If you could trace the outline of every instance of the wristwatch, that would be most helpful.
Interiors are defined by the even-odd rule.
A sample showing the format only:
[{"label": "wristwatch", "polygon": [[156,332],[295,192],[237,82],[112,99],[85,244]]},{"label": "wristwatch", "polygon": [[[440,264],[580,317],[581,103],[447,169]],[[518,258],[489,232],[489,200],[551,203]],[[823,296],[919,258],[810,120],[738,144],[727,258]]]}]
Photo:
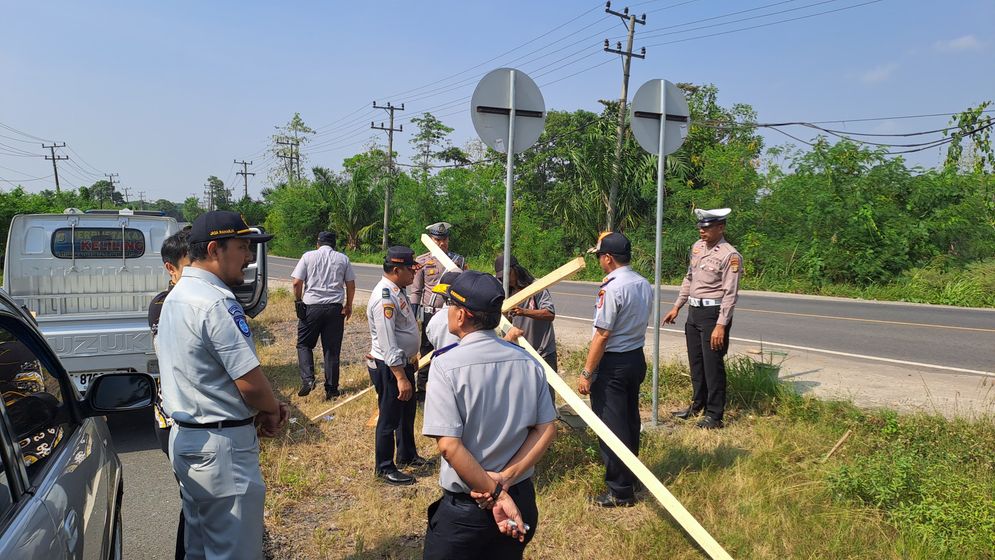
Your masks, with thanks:
[{"label": "wristwatch", "polygon": [[596,375],[585,368],[581,370],[581,376],[585,379],[590,380]]}]

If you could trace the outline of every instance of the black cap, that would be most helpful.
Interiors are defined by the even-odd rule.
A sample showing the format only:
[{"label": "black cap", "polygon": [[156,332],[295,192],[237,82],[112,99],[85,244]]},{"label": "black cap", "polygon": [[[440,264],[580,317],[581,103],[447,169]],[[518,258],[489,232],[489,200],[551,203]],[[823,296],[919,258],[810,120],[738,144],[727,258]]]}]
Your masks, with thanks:
[{"label": "black cap", "polygon": [[486,312],[500,312],[504,301],[504,293],[501,283],[492,275],[476,271],[467,271],[458,275],[456,279],[446,289],[445,294],[455,303],[471,311]]},{"label": "black cap", "polygon": [[605,232],[600,235],[596,246],[589,249],[588,253],[622,255],[631,255],[631,243],[629,239],[621,233],[613,232]]},{"label": "black cap", "polygon": [[317,238],[317,242],[321,244],[326,244],[331,246],[335,246],[337,240],[336,235],[334,232],[323,231],[318,234]]},{"label": "black cap", "polygon": [[408,266],[413,266],[417,264],[415,260],[414,252],[410,247],[398,245],[389,247],[385,256],[384,265]]},{"label": "black cap", "polygon": [[[504,255],[498,255],[495,259],[494,265],[495,273],[497,277],[501,277],[503,273],[504,265]],[[513,254],[510,258],[510,266],[515,267],[520,266],[515,256]]]},{"label": "black cap", "polygon": [[253,232],[250,227],[239,213],[230,211],[211,211],[198,216],[194,221],[190,229],[189,244],[202,243],[220,239],[231,238],[249,239],[250,241],[265,242],[271,240],[274,236],[270,234],[258,233]]}]

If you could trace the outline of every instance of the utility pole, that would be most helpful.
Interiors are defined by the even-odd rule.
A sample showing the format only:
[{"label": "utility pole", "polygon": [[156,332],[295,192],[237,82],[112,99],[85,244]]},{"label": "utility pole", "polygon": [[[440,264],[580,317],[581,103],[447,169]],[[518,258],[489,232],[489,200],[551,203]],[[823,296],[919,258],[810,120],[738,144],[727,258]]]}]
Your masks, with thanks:
[{"label": "utility pole", "polygon": [[252,160],[248,162],[234,160],[234,164],[238,164],[243,166],[243,171],[235,173],[239,175],[243,176],[244,186],[244,198],[248,198],[248,188],[247,184],[248,180],[248,176],[252,175],[253,176],[256,174],[247,172],[247,167],[253,164]]},{"label": "utility pole", "polygon": [[51,160],[53,165],[54,176],[56,189],[56,193],[60,193],[60,185],[57,166],[57,161],[70,159],[68,156],[57,156],[55,153],[55,148],[61,148],[67,145],[64,143],[54,143],[51,145],[42,144],[43,148],[50,149],[51,153],[51,156],[44,156],[46,160]]},{"label": "utility pole", "polygon": [[145,201],[145,191],[139,191],[139,195],[140,209],[144,211]]},{"label": "utility pole", "polygon": [[131,188],[129,187],[126,187],[122,188],[122,190],[124,195],[125,203],[126,204],[130,203],[129,197],[130,199],[130,194]]},{"label": "utility pole", "polygon": [[[115,178],[120,175],[117,173],[113,173],[109,174],[104,174],[111,186],[111,198],[113,203],[113,194],[115,190]],[[103,199],[101,199],[101,209],[103,206]]]},{"label": "utility pole", "polygon": [[289,147],[289,154],[285,153],[277,153],[277,158],[288,160],[287,167],[287,172],[288,182],[292,181],[296,162],[297,178],[299,181],[301,176],[300,170],[299,139],[292,138],[285,140],[276,140],[278,145]]},{"label": "utility pole", "polygon": [[212,189],[210,183],[205,183],[204,188],[205,202],[205,206],[207,211],[214,211],[214,194]]},{"label": "utility pole", "polygon": [[383,226],[382,249],[386,251],[388,244],[390,207],[394,177],[393,146],[393,132],[403,132],[403,124],[394,129],[394,114],[396,110],[404,111],[404,106],[403,102],[399,107],[393,105],[389,102],[385,105],[378,105],[374,100],[372,108],[379,109],[383,109],[389,113],[389,124],[386,128],[383,122],[378,126],[371,122],[371,129],[374,129],[386,131],[388,135],[388,169],[389,179],[385,191]]},{"label": "utility pole", "polygon": [[634,14],[629,14],[629,7],[624,8],[622,12],[618,12],[611,9],[611,1],[606,3],[605,12],[611,15],[620,17],[627,27],[628,36],[626,49],[622,51],[621,42],[616,42],[616,48],[610,48],[608,38],[604,43],[604,51],[609,53],[623,55],[623,81],[619,107],[617,130],[618,134],[612,180],[610,188],[606,222],[606,230],[613,231],[615,226],[615,209],[619,185],[621,178],[621,162],[624,140],[627,97],[631,58],[635,57],[641,59],[645,58],[645,46],[638,55],[632,52],[635,29],[636,24],[646,25],[646,17],[645,13],[638,20]]}]

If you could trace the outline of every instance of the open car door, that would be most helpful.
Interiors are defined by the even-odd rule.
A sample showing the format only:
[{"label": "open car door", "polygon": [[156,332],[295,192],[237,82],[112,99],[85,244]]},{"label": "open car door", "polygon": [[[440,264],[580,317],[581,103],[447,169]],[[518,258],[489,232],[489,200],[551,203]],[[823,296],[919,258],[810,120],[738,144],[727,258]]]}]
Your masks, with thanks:
[{"label": "open car door", "polygon": [[[232,289],[239,302],[243,307],[245,314],[250,317],[255,317],[264,310],[267,304],[267,266],[266,243],[252,242],[249,249],[255,256],[253,260],[244,271],[244,280],[243,284]],[[262,233],[263,229],[259,226],[251,228],[253,232]]]}]

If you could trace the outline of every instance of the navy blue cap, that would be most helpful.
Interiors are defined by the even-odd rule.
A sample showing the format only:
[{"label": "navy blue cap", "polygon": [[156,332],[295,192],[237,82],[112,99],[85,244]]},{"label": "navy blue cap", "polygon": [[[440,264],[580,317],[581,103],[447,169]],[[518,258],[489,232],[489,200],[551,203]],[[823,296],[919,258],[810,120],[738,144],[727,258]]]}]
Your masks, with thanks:
[{"label": "navy blue cap", "polygon": [[317,238],[317,242],[322,244],[326,244],[331,246],[335,245],[337,240],[336,235],[334,232],[323,231],[318,234]]},{"label": "navy blue cap", "polygon": [[599,237],[598,242],[595,247],[589,248],[588,253],[622,255],[631,255],[631,243],[629,239],[621,233],[613,232],[603,232]]},{"label": "navy blue cap", "polygon": [[239,213],[230,211],[211,211],[198,216],[194,221],[190,229],[189,244],[202,243],[220,239],[231,238],[249,239],[250,241],[265,242],[271,240],[274,236],[270,234],[258,233],[254,232]]},{"label": "navy blue cap", "polygon": [[388,265],[405,266],[413,266],[417,264],[415,260],[414,252],[410,247],[398,245],[389,247],[385,256],[384,264]]},{"label": "navy blue cap", "polygon": [[471,311],[486,312],[500,312],[504,301],[504,293],[501,283],[492,275],[476,271],[464,271],[448,287],[445,293],[454,303]]}]

